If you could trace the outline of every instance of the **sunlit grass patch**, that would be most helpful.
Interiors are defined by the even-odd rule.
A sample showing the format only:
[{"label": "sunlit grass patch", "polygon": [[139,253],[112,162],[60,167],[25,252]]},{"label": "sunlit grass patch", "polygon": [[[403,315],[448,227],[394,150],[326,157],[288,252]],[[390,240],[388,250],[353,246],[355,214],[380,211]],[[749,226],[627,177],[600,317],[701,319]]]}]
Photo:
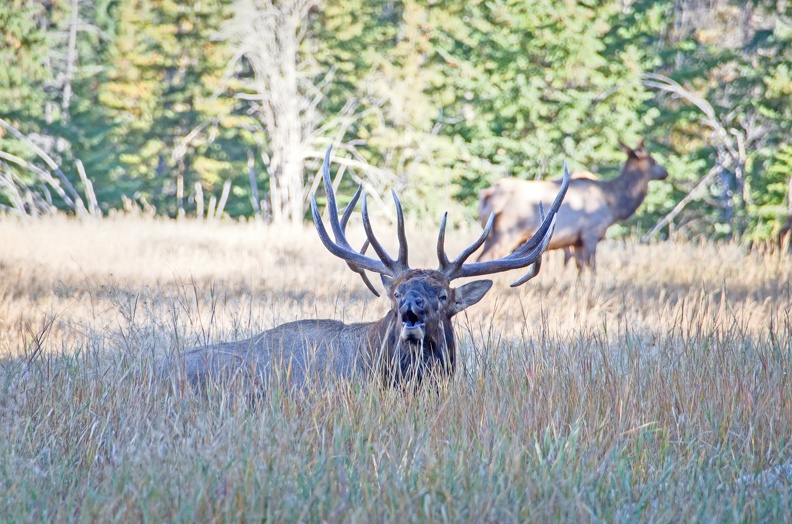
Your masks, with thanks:
[{"label": "sunlit grass patch", "polygon": [[[596,278],[560,268],[560,256],[549,254],[539,277],[519,291],[508,288],[512,275],[498,276],[492,294],[455,320],[461,359],[454,379],[437,387],[403,391],[356,383],[295,393],[276,391],[252,398],[232,389],[212,388],[199,392],[157,379],[154,358],[199,344],[243,338],[286,321],[316,317],[356,321],[377,319],[388,307],[368,294],[354,274],[323,250],[310,229],[282,232],[254,224],[199,224],[122,219],[93,224],[56,220],[25,224],[0,220],[0,235],[10,248],[0,251],[0,432],[0,513],[10,520],[128,520],[493,521],[604,520],[608,521],[785,520],[792,498],[786,467],[792,460],[790,281],[792,261],[774,254],[747,254],[735,246],[603,244]],[[433,230],[410,234],[413,260],[433,267]],[[473,233],[459,230],[453,239],[459,248]]]}]

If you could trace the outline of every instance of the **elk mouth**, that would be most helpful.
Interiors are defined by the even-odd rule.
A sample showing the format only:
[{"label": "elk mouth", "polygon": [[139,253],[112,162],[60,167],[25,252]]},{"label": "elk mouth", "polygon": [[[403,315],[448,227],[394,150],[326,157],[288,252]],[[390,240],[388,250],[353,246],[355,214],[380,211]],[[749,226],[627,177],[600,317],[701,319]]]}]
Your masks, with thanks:
[{"label": "elk mouth", "polygon": [[417,342],[423,340],[425,333],[425,321],[412,311],[407,311],[401,317],[402,322],[401,339],[404,341],[412,341]]}]

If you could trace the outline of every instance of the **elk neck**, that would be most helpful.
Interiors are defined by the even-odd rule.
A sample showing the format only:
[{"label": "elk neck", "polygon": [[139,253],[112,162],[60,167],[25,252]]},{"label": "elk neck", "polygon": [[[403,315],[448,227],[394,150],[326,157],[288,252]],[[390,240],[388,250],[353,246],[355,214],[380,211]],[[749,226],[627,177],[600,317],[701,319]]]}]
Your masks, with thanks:
[{"label": "elk neck", "polygon": [[606,194],[607,203],[615,220],[620,221],[629,218],[641,204],[647,195],[650,178],[648,172],[628,161],[617,178],[610,180],[603,181],[601,186]]},{"label": "elk neck", "polygon": [[445,318],[437,322],[427,323],[423,344],[401,341],[397,314],[390,310],[383,318],[373,323],[370,330],[369,347],[369,360],[381,374],[386,384],[399,384],[414,377],[417,382],[421,382],[423,378],[433,374],[440,376],[450,376],[454,373],[456,356],[453,327],[450,318]]}]

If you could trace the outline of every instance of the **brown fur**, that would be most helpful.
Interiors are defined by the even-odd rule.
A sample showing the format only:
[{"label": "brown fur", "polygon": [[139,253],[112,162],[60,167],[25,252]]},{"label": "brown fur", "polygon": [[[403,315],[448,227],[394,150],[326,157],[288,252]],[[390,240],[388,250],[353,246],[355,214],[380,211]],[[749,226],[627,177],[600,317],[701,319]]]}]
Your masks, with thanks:
[{"label": "brown fur", "polygon": [[[598,176],[591,172],[586,170],[577,170],[571,173],[571,179],[580,179],[595,180],[599,180]],[[555,180],[560,183],[562,179]]]},{"label": "brown fur", "polygon": [[[315,197],[311,195],[311,210],[319,238],[328,251],[345,262],[375,295],[380,295],[365,272],[379,273],[391,304],[391,310],[379,321],[349,325],[333,320],[303,320],[282,325],[245,340],[190,349],[158,363],[158,370],[167,376],[185,379],[194,385],[202,386],[211,381],[239,380],[246,390],[267,389],[274,383],[287,388],[314,387],[332,381],[379,376],[386,384],[419,383],[426,378],[438,378],[451,375],[455,370],[456,348],[451,317],[482,299],[492,286],[492,280],[476,280],[455,288],[449,285],[455,278],[466,278],[532,267],[518,282],[522,284],[536,276],[541,255],[552,237],[554,219],[568,189],[567,173],[537,238],[527,243],[517,256],[486,263],[465,263],[471,254],[485,241],[485,232],[453,260],[448,259],[444,246],[446,217],[442,220],[437,245],[439,270],[411,269],[408,263],[408,250],[401,204],[395,192],[393,196],[397,212],[398,258],[392,259],[375,237],[370,224],[365,195],[362,201],[362,217],[367,239],[361,250],[352,248],[345,236],[345,228],[362,190],[362,185],[352,198],[343,214],[339,217],[329,168],[331,149],[327,150],[322,168],[331,230],[335,240],[331,239],[319,212]],[[376,252],[377,260],[364,254],[369,245]]]},{"label": "brown fur", "polygon": [[[571,173],[571,179],[578,179],[599,180],[598,176],[591,172],[586,170],[577,170]],[[574,255],[571,246],[566,246],[563,248],[564,258],[564,264],[565,268],[568,265],[569,261],[573,259]],[[561,179],[557,179],[556,182],[561,182]]]},{"label": "brown fur", "polygon": [[[419,384],[427,375],[436,378],[452,375],[456,362],[456,348],[451,319],[456,313],[480,300],[491,285],[491,281],[477,281],[458,288],[451,288],[447,278],[436,270],[411,270],[403,273],[387,286],[392,309],[382,318],[374,322],[347,324],[333,320],[304,320],[284,324],[245,340],[190,349],[159,362],[160,371],[172,377],[180,377],[201,388],[209,382],[236,380],[259,389],[268,389],[275,383],[287,387],[303,388],[319,385],[331,380],[347,380],[379,376],[387,384],[398,384],[412,380]],[[394,295],[397,291],[414,293],[429,304],[423,343],[400,340],[401,318],[397,300]],[[442,295],[447,297],[443,303],[439,299]]]},{"label": "brown fur", "polygon": [[436,373],[440,376],[449,376],[454,372],[456,361],[456,348],[451,319],[456,312],[448,305],[454,303],[455,291],[443,274],[433,270],[409,270],[398,277],[390,287],[388,294],[392,308],[386,319],[390,318],[388,325],[397,325],[400,321],[397,301],[393,294],[402,287],[409,289],[418,286],[433,290],[440,290],[436,293],[427,293],[429,298],[445,293],[448,298],[444,304],[438,304],[438,308],[427,319],[423,348],[414,343],[406,343],[400,340],[397,330],[384,328],[384,319],[380,320],[377,330],[380,334],[387,331],[389,337],[384,346],[385,358],[379,360],[385,364],[381,370],[386,381],[397,383],[406,379],[415,378],[420,381],[427,372]]},{"label": "brown fur", "polygon": [[[667,178],[667,172],[662,166],[658,165],[644,147],[642,140],[634,150],[621,145],[628,157],[617,179],[603,181],[584,175],[573,176],[564,203],[558,212],[555,230],[548,249],[558,249],[571,248],[579,269],[589,266],[594,269],[597,243],[603,238],[607,229],[615,222],[624,220],[633,214],[643,201],[648,191],[649,181]],[[560,184],[556,181],[528,181],[511,178],[505,178],[480,193],[479,218],[484,225],[492,212],[496,215],[493,229],[478,260],[483,261],[499,258],[513,251],[536,231],[540,222],[539,201],[547,208]]]}]

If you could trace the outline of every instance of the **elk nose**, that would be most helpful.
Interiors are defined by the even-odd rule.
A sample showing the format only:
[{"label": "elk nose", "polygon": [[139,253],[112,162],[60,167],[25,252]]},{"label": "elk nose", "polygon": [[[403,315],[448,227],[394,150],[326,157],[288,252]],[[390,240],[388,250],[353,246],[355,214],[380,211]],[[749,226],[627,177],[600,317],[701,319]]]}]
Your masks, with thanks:
[{"label": "elk nose", "polygon": [[422,315],[426,312],[425,306],[425,302],[423,298],[414,294],[407,294],[403,299],[400,305],[400,312],[403,314],[409,312],[413,313],[417,315]]}]

